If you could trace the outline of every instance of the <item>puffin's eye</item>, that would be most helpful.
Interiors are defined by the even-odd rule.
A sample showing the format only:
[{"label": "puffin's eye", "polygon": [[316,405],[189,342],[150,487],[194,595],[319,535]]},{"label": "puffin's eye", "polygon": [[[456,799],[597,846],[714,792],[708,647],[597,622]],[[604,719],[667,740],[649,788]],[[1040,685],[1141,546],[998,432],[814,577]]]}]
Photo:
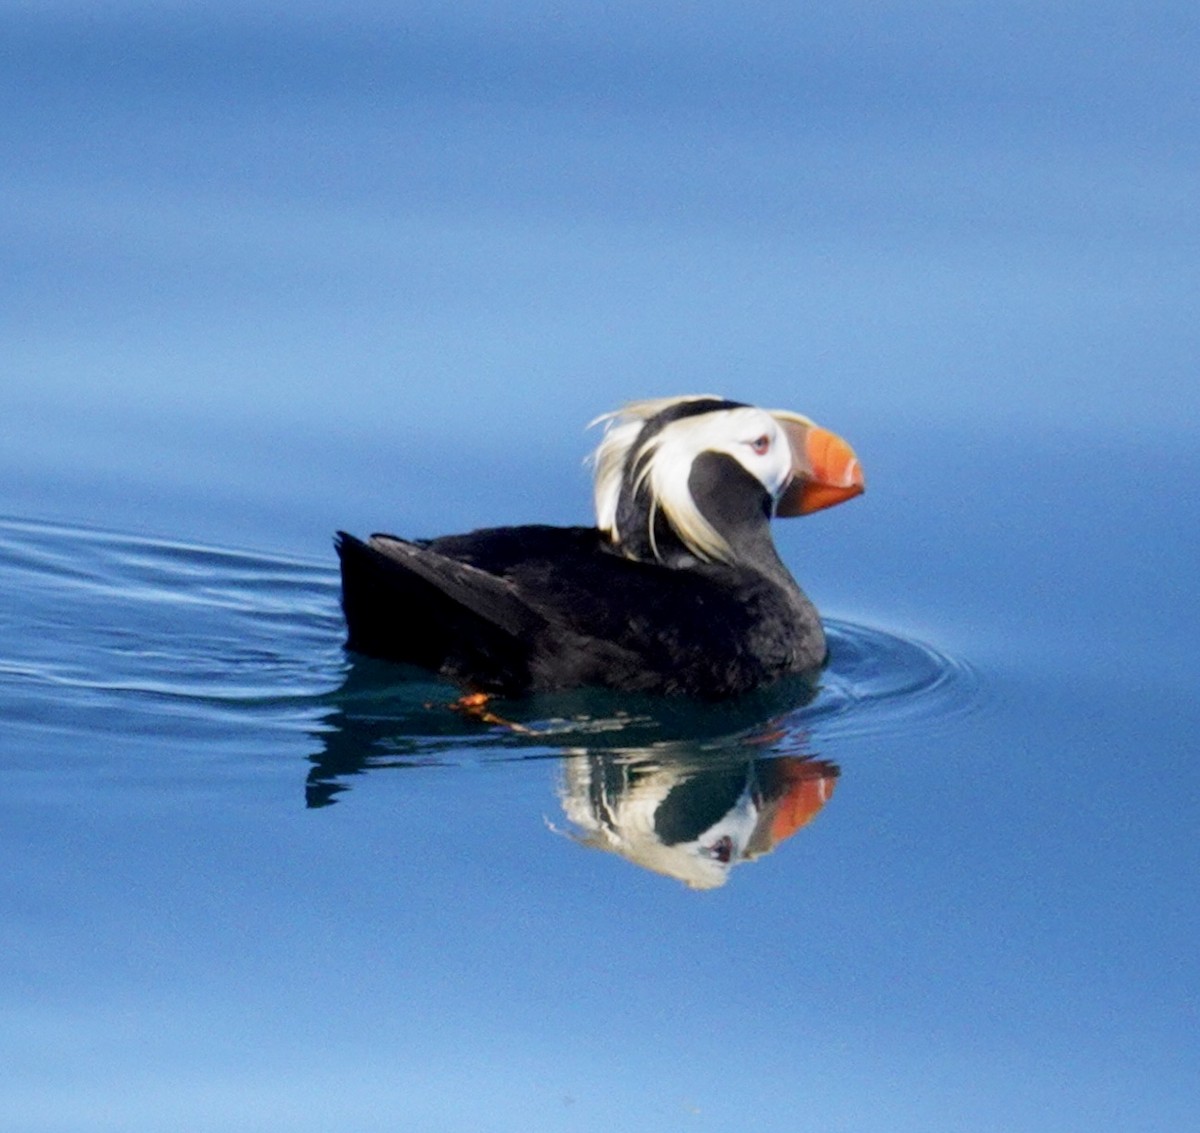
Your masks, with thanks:
[{"label": "puffin's eye", "polygon": [[712,845],[706,848],[708,854],[715,860],[722,863],[728,863],[732,859],[733,847],[732,839],[727,835],[725,835]]},{"label": "puffin's eye", "polygon": [[749,443],[754,453],[758,455],[763,455],[769,450],[770,444],[770,437],[764,434]]}]

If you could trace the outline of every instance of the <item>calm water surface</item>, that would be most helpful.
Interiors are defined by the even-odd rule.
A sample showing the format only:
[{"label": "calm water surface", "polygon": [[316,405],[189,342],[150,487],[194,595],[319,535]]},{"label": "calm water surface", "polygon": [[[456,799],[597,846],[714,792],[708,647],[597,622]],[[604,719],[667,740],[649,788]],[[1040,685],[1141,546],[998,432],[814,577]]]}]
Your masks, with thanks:
[{"label": "calm water surface", "polygon": [[[1195,545],[1143,513],[1102,459],[1090,478],[1114,491],[1078,501],[1077,527],[1015,561],[988,553],[986,531],[967,532],[975,552],[943,570],[918,637],[911,611],[887,623],[890,564],[937,532],[844,522],[808,560],[849,555],[859,564],[863,616],[829,617],[833,659],[818,692],[787,687],[732,706],[700,708],[591,693],[494,704],[503,722],[476,721],[451,710],[452,688],[343,653],[333,557],[258,552],[11,517],[1,523],[5,828],[14,867],[5,880],[5,1100],[11,1128],[394,1128],[444,1128],[719,1128],[748,1106],[766,1128],[790,1129],[798,1107],[811,1127],[912,1128],[945,1120],[981,1128],[1084,1128],[1109,1119],[1183,1129],[1194,1065],[1194,702],[1186,625],[1150,613],[1129,584],[1124,612],[1063,584],[1060,619],[1039,629],[1027,595],[1058,602],[1050,568],[1119,577],[1131,563],[1097,565],[1086,512],[1121,512],[1139,546],[1157,546],[1161,579],[1173,578]],[[992,462],[981,456],[963,491],[989,482]],[[805,536],[800,520],[780,532],[786,548]]]},{"label": "calm water surface", "polygon": [[[0,11],[0,124],[7,157],[0,216],[0,1131],[16,1133],[659,1131],[1194,1131],[1200,1076],[1198,701],[1200,421],[1195,69],[1200,33],[1189,5],[925,6],[414,4],[106,4],[47,1]],[[451,710],[454,689],[342,652],[332,530],[431,535],[498,523],[587,521],[586,421],[635,397],[707,391],[808,413],[855,444],[868,474],[865,498],[777,528],[780,553],[827,617],[834,656],[818,690],[786,687],[719,709],[589,694],[497,703],[490,722]]]}]

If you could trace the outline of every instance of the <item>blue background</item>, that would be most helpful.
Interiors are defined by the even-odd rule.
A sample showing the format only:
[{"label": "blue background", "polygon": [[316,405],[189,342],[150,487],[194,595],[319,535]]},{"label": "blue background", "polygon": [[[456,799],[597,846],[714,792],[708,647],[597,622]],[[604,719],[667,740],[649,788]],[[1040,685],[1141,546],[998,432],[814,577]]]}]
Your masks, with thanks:
[{"label": "blue background", "polygon": [[[8,555],[3,619],[4,941],[12,975],[0,979],[0,1123],[15,1130],[299,1129],[995,1129],[1193,1128],[1197,1074],[1197,710],[1200,285],[1200,18],[1191,4],[718,3],[69,4],[0,4],[0,515],[65,525],[40,559]],[[341,660],[328,538],[334,527],[425,535],[495,523],[588,521],[587,421],[633,397],[708,391],[810,414],[854,443],[869,476],[865,499],[778,530],[783,556],[825,612],[935,644],[975,674],[971,702],[945,717],[918,709],[883,731],[813,730],[817,746],[844,769],[836,797],[811,828],[713,894],[698,894],[548,833],[556,807],[548,762],[454,758],[441,769],[372,771],[331,809],[303,811],[300,789]],[[168,588],[140,575],[139,552],[111,544],[107,567],[70,562],[91,526],[202,547],[249,547],[304,574],[290,617],[283,582],[211,598],[229,567],[182,559]],[[271,606],[283,675],[250,691],[291,696],[285,711],[203,701],[202,680],[239,681],[237,612]]]}]

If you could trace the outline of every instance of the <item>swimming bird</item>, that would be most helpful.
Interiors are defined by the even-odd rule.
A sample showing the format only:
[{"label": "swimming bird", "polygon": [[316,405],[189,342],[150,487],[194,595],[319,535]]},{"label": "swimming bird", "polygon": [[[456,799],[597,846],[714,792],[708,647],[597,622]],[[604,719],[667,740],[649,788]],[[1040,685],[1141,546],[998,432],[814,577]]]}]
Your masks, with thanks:
[{"label": "swimming bird", "polygon": [[770,531],[770,518],[803,515],[850,499],[864,490],[862,467],[846,442],[796,412],[763,409],[710,394],[637,401],[596,420],[606,428],[594,455],[595,527],[512,526],[417,541],[376,533],[365,541],[341,531],[337,536],[348,650],[423,667],[474,692],[513,696],[585,686],[716,699],[747,693],[791,674],[816,673],[826,658],[826,643],[818,613],[779,558]]}]

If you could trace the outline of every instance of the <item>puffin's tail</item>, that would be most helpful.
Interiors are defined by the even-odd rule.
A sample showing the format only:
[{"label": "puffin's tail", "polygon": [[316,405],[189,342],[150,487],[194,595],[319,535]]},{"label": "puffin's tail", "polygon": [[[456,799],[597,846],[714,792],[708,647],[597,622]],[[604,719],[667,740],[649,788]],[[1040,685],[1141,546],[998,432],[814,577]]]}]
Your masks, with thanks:
[{"label": "puffin's tail", "polygon": [[524,602],[504,580],[416,544],[388,535],[373,535],[367,542],[340,531],[334,540],[341,564],[342,604],[348,630],[347,649],[368,655],[417,665],[483,690],[518,693],[529,690],[530,661],[534,645],[547,626],[543,617]]}]

